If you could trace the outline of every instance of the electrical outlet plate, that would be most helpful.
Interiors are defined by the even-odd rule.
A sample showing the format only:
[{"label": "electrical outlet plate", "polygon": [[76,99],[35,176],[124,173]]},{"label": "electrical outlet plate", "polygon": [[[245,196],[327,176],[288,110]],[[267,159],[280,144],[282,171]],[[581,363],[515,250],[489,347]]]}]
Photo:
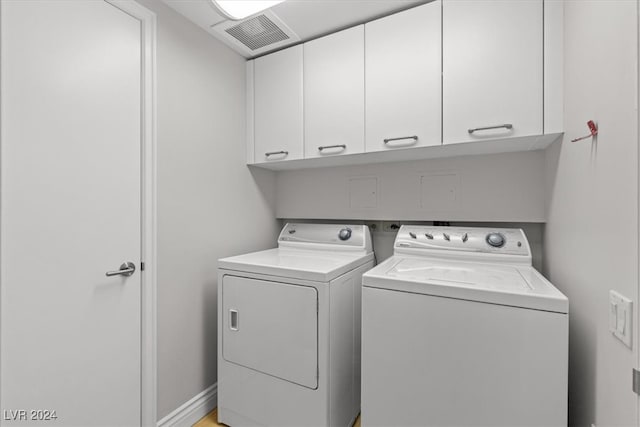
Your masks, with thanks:
[{"label": "electrical outlet plate", "polygon": [[382,231],[387,232],[397,232],[400,228],[400,222],[396,221],[383,221],[382,227]]},{"label": "electrical outlet plate", "polygon": [[630,348],[632,347],[632,312],[633,306],[632,301],[615,291],[610,290],[609,295],[609,329],[612,334]]}]

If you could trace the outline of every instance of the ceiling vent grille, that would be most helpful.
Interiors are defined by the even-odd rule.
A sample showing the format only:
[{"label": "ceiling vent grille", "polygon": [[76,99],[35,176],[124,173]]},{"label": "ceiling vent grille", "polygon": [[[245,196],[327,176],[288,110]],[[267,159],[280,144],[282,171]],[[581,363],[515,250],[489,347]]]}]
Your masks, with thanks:
[{"label": "ceiling vent grille", "polygon": [[227,44],[245,56],[252,57],[293,44],[301,39],[289,28],[271,11],[266,11],[258,15],[246,19],[238,23],[237,21],[226,21],[212,26],[212,30]]},{"label": "ceiling vent grille", "polygon": [[278,42],[289,39],[289,36],[276,25],[276,24],[263,14],[261,14],[232,27],[225,29],[226,32],[253,51]]}]

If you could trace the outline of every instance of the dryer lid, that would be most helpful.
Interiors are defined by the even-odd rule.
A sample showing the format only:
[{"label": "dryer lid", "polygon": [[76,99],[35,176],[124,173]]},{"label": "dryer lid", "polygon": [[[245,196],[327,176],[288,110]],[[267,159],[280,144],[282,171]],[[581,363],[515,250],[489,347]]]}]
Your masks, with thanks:
[{"label": "dryer lid", "polygon": [[363,275],[363,286],[402,291],[428,295],[447,297],[564,313],[568,312],[568,299],[532,267],[526,266],[506,265],[494,263],[481,263],[457,261],[452,263],[444,260],[415,257],[394,256]]}]

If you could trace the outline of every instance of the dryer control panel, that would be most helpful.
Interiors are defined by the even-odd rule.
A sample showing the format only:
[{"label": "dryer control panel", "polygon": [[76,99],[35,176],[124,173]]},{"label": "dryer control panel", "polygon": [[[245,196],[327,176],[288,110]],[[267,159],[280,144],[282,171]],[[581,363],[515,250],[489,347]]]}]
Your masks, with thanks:
[{"label": "dryer control panel", "polygon": [[281,232],[278,240],[279,246],[292,246],[313,248],[317,248],[356,249],[365,250],[371,253],[371,238],[368,226],[364,225],[328,224],[287,223]]},{"label": "dryer control panel", "polygon": [[408,225],[403,225],[397,234],[394,247],[397,250],[402,248],[478,253],[512,255],[517,255],[530,257],[530,246],[522,229],[488,228],[464,227],[451,227]]}]

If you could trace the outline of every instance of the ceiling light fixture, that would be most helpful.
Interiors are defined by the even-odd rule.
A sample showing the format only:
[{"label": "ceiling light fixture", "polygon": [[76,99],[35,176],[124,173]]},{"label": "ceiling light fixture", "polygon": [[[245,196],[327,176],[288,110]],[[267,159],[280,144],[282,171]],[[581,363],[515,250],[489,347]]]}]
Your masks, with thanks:
[{"label": "ceiling light fixture", "polygon": [[274,6],[285,1],[283,0],[211,0],[211,2],[222,15],[232,20],[240,20]]}]

